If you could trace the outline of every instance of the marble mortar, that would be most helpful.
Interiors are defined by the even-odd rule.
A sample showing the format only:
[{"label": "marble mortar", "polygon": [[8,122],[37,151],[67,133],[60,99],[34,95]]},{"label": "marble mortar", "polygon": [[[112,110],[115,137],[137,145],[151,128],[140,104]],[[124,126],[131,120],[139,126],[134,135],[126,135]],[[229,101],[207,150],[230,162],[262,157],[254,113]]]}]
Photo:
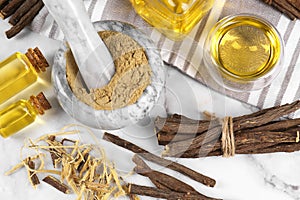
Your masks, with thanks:
[{"label": "marble mortar", "polygon": [[131,37],[140,45],[144,48],[150,66],[152,70],[151,83],[145,90],[136,103],[116,110],[97,110],[82,102],[74,95],[67,81],[66,74],[66,64],[65,53],[67,49],[66,42],[60,47],[55,56],[52,72],[52,80],[57,98],[63,109],[72,117],[83,124],[93,128],[97,128],[107,130],[116,130],[136,123],[140,120],[147,116],[158,100],[161,92],[165,84],[165,75],[163,62],[159,52],[151,39],[147,35],[130,24],[117,21],[99,21],[99,22],[92,23],[97,31],[107,30],[116,31],[127,35]]}]

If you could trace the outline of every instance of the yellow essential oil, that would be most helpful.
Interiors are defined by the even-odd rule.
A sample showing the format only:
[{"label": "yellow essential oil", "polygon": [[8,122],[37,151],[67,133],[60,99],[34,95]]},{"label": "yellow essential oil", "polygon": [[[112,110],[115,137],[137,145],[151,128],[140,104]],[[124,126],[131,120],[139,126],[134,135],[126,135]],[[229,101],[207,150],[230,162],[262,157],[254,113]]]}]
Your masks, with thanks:
[{"label": "yellow essential oil", "polygon": [[45,70],[49,65],[44,57],[38,48],[33,49],[29,49],[27,53],[23,54],[18,52],[12,55],[0,63],[0,78],[1,76],[0,83],[0,103],[2,103],[27,87],[32,84],[37,80],[38,76],[38,72]]},{"label": "yellow essential oil", "polygon": [[228,20],[227,18],[219,22],[215,27],[219,27],[211,37],[210,51],[214,61],[215,61],[225,77],[233,78],[243,80],[253,80],[263,76],[266,74],[278,63],[282,50],[280,37],[275,29],[270,25],[253,16],[237,16]]},{"label": "yellow essential oil", "polygon": [[38,115],[42,115],[44,114],[44,110],[47,110],[51,108],[51,106],[48,101],[45,97],[43,93],[40,93],[36,96],[31,96],[29,100],[20,100],[14,103],[0,111],[0,135],[5,138],[9,137],[10,136],[29,125],[34,122],[37,116]]},{"label": "yellow essential oil", "polygon": [[130,0],[137,13],[145,20],[152,25],[169,38],[173,40],[182,40],[193,28],[200,20],[211,8],[213,6],[214,0]]}]

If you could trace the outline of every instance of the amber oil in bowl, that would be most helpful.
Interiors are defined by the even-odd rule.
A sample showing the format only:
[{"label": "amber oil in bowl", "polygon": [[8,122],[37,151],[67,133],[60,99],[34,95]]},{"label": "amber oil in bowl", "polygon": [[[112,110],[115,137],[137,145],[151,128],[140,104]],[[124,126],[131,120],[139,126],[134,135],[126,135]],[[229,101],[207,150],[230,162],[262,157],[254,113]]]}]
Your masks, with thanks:
[{"label": "amber oil in bowl", "polygon": [[134,8],[139,15],[150,24],[156,28],[165,35],[169,38],[176,41],[181,40],[186,36],[201,19],[212,7],[214,3],[214,0],[130,0]]},{"label": "amber oil in bowl", "polygon": [[[282,40],[278,32],[270,23],[259,17],[251,15],[243,14],[241,15],[229,16],[218,22],[210,33],[206,41],[205,46],[204,59],[208,70],[212,76],[217,82],[223,84],[227,88],[235,90],[256,90],[268,85],[279,72],[282,61],[283,53],[283,45]],[[217,77],[219,73],[221,77]]]}]

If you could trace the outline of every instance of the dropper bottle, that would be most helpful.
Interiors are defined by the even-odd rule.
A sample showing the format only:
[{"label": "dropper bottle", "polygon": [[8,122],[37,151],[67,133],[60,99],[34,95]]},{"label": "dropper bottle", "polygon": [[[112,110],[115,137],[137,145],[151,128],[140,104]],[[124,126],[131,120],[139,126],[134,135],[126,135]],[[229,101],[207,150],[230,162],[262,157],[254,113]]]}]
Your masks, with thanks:
[{"label": "dropper bottle", "polygon": [[42,92],[36,96],[32,95],[29,100],[26,100],[22,99],[10,105],[2,110],[0,110],[0,135],[5,138],[9,137],[10,136],[29,125],[34,122],[37,116],[39,115],[43,115],[45,110],[47,110],[51,108],[50,104]]},{"label": "dropper bottle", "polygon": [[37,48],[31,49],[31,48],[24,54],[17,52],[10,56],[6,59],[0,62],[0,104],[7,100],[27,87],[36,82],[38,77],[38,73],[47,71],[45,70],[49,65],[47,61],[39,49]]}]

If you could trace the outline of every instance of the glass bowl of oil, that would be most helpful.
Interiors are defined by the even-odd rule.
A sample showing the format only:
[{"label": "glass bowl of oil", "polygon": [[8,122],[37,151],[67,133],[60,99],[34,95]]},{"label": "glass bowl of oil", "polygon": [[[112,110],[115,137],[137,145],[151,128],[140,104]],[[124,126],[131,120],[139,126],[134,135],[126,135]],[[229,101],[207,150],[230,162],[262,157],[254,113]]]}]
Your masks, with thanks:
[{"label": "glass bowl of oil", "polygon": [[215,1],[216,0],[130,0],[136,12],[147,22],[152,25],[169,38],[176,41],[182,40],[208,12],[212,7]]},{"label": "glass bowl of oil", "polygon": [[282,66],[284,54],[284,45],[279,33],[271,23],[260,17],[252,14],[239,14],[225,17],[216,24],[210,32],[207,37],[204,48],[204,62],[207,69],[211,76],[219,85],[223,86],[227,89],[235,91],[249,91],[262,89],[271,83],[274,78],[279,74]]}]

